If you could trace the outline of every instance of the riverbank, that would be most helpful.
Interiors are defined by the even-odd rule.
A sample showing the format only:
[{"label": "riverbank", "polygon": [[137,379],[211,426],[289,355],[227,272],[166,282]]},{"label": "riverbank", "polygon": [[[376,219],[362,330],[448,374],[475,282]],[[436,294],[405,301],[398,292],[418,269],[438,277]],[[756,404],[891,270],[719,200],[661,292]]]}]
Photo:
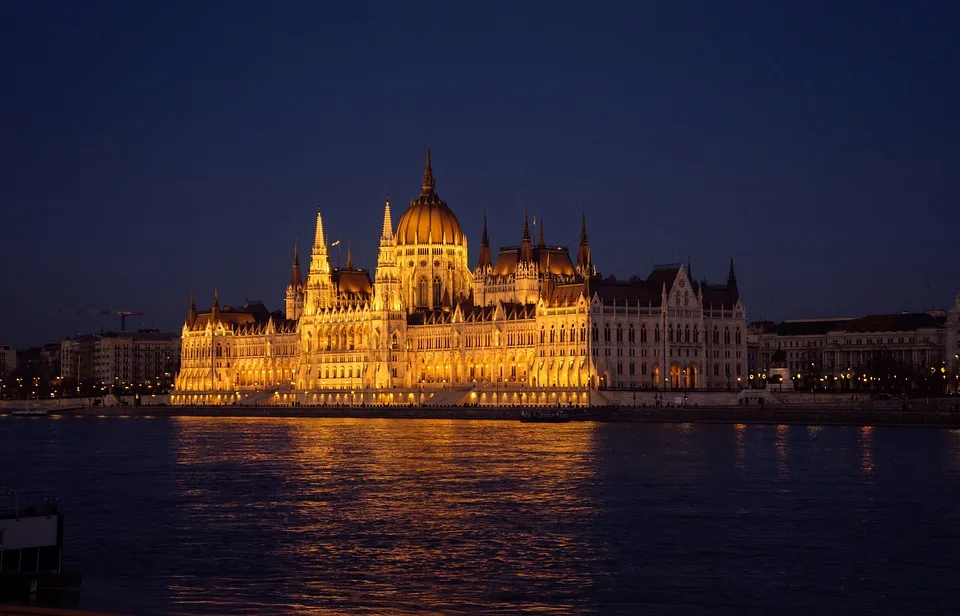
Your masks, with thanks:
[{"label": "riverbank", "polygon": [[[680,423],[721,423],[877,426],[918,426],[946,428],[960,428],[960,409],[924,406],[911,409],[830,408],[810,406],[721,406],[692,408],[686,407],[599,407],[566,409],[571,421]],[[211,418],[331,418],[412,419],[519,420],[523,409],[486,407],[331,407],[275,406],[252,407],[239,405],[200,407],[161,406],[137,407],[89,407],[66,409],[52,409],[47,416],[59,418],[75,417],[110,418],[202,417]]]}]

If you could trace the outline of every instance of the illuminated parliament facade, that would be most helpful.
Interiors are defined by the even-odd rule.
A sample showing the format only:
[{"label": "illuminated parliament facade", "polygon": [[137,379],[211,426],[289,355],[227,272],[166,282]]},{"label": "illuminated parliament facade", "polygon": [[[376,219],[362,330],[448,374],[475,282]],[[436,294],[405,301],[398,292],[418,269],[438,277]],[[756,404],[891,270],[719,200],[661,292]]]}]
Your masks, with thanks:
[{"label": "illuminated parliament facade", "polygon": [[308,405],[409,404],[588,405],[597,390],[692,390],[737,388],[746,375],[745,307],[740,297],[732,261],[726,285],[712,285],[693,279],[688,263],[654,267],[648,277],[620,281],[599,276],[592,260],[584,216],[575,259],[566,248],[546,244],[542,220],[535,240],[525,217],[519,246],[501,247],[494,259],[488,240],[485,217],[476,264],[470,265],[467,239],[454,213],[437,194],[428,147],[421,194],[410,203],[394,229],[389,198],[385,203],[377,264],[374,273],[354,267],[349,252],[345,268],[332,268],[321,213],[317,214],[313,244],[305,281],[296,250],[283,312],[270,312],[260,303],[221,308],[216,292],[210,310],[198,313],[193,296],[182,331],[180,368],[171,402],[178,404],[299,404]]}]

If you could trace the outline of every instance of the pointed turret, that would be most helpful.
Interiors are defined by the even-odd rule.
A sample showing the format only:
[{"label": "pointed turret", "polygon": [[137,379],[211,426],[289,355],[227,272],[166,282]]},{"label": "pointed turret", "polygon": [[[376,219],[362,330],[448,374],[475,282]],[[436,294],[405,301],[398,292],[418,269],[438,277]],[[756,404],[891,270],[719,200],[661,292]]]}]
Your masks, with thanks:
[{"label": "pointed turret", "polygon": [[219,315],[220,309],[219,299],[217,290],[214,291],[213,301],[211,309],[211,321],[214,322],[216,321]]},{"label": "pointed turret", "polygon": [[528,211],[525,209],[524,227],[523,232],[520,253],[520,262],[528,263],[533,261],[533,256],[532,245],[529,227],[529,220]]},{"label": "pointed turret", "polygon": [[193,292],[191,292],[187,320],[187,326],[192,327],[196,321],[197,313],[196,309],[195,296]]},{"label": "pointed turret", "polygon": [[554,283],[552,276],[549,274],[550,270],[550,253],[547,251],[545,268],[542,285],[541,286],[541,297],[547,305],[550,305],[551,297],[553,293]]},{"label": "pointed turret", "polygon": [[578,255],[577,268],[582,276],[586,278],[590,277],[591,273],[591,256],[586,229],[585,212],[582,216],[582,224],[580,240],[578,251]]},{"label": "pointed turret", "polygon": [[426,160],[422,183],[422,194],[427,195],[433,194],[435,190],[435,182],[432,170],[430,144],[428,140],[426,150]]},{"label": "pointed turret", "polygon": [[388,242],[392,242],[393,238],[392,220],[390,206],[389,195],[386,195],[385,201],[382,232],[381,239],[381,244]]},{"label": "pointed turret", "polygon": [[539,224],[539,232],[538,247],[543,248],[545,247],[545,243],[543,226],[543,222],[542,211]]},{"label": "pointed turret", "polygon": [[480,246],[480,251],[478,264],[479,268],[486,268],[491,266],[491,258],[489,244],[486,213],[484,211],[483,223],[483,227]]},{"label": "pointed turret", "polygon": [[348,270],[353,270],[352,252],[349,242],[348,244],[348,248],[347,259],[345,269]]},{"label": "pointed turret", "polygon": [[315,239],[313,247],[313,254],[326,254],[327,249],[323,227],[322,216],[318,206],[315,235]]},{"label": "pointed turret", "polygon": [[294,255],[291,276],[291,286],[294,288],[298,288],[302,286],[303,282],[301,268],[299,260],[298,247],[298,241],[295,241]]},{"label": "pointed turret", "polygon": [[733,258],[731,254],[730,263],[730,267],[728,275],[727,284],[728,290],[732,291],[734,303],[739,299],[739,295],[735,270]]}]

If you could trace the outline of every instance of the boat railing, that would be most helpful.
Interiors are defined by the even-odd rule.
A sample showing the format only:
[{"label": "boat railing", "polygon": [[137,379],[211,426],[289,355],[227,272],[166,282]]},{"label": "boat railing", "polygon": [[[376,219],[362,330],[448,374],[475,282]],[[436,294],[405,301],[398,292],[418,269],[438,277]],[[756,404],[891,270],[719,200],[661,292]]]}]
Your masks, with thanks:
[{"label": "boat railing", "polygon": [[52,515],[59,512],[59,504],[56,495],[46,491],[21,491],[7,490],[2,493],[6,496],[0,501],[0,518],[15,518],[42,515]]}]

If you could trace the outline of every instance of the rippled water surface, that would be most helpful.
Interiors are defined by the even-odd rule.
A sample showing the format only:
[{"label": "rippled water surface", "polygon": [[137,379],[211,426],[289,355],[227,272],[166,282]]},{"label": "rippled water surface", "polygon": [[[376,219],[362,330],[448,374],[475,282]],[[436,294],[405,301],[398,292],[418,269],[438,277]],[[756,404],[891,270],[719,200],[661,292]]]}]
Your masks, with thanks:
[{"label": "rippled water surface", "polygon": [[56,489],[66,512],[66,559],[84,569],[85,586],[70,606],[132,614],[370,614],[488,612],[728,614],[956,614],[960,593],[960,431],[930,429],[572,423],[534,426],[517,422],[313,419],[58,419],[0,417],[0,486]]}]

